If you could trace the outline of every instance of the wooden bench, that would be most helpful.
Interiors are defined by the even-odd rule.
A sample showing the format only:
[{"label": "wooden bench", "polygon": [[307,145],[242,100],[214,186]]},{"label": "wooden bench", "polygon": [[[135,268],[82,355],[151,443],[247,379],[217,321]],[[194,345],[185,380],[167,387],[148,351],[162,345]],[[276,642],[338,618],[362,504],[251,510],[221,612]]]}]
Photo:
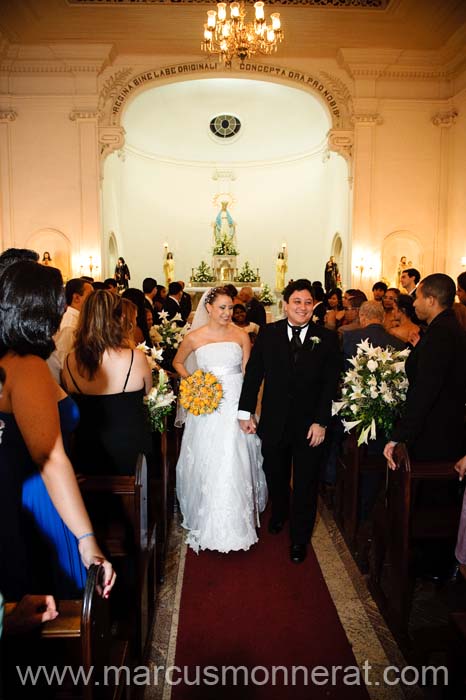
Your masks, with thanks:
[{"label": "wooden bench", "polygon": [[[413,546],[416,541],[423,540],[454,539],[457,533],[461,509],[461,505],[458,499],[458,507],[430,505],[426,507],[416,503],[416,495],[420,485],[424,482],[454,482],[458,478],[452,461],[412,461],[404,444],[400,443],[395,446],[394,459],[397,466],[396,470],[387,469],[387,484],[385,506],[374,523],[374,534],[372,545],[370,575],[370,585],[375,593],[386,599],[388,608],[399,628],[406,631],[408,625],[415,580],[413,568]],[[387,560],[388,581],[387,579],[388,597],[383,593],[381,585],[382,565]]]},{"label": "wooden bench", "polygon": [[154,461],[149,478],[150,488],[149,496],[151,517],[157,524],[156,546],[157,550],[157,574],[159,583],[163,583],[170,531],[175,508],[175,471],[179,450],[179,437],[181,430],[173,426],[173,420],[168,421],[169,417],[165,416],[163,433],[153,433]]},{"label": "wooden bench", "polygon": [[342,453],[337,460],[337,477],[335,493],[335,518],[350,549],[354,549],[360,520],[359,515],[360,510],[361,480],[365,476],[379,474],[384,475],[386,461],[382,454],[369,454],[368,445],[364,444],[358,447],[356,435],[351,433],[344,438]]},{"label": "wooden bench", "polygon": [[148,481],[147,464],[144,455],[140,455],[137,461],[134,476],[108,475],[99,476],[79,475],[78,480],[83,497],[90,516],[97,539],[104,552],[114,564],[118,577],[112,597],[122,616],[130,622],[134,622],[134,653],[139,659],[143,656],[149,641],[155,613],[156,581],[156,525],[149,520],[148,501]]},{"label": "wooden bench", "polygon": [[[88,683],[73,683],[70,675],[66,673],[62,683],[47,685],[43,677],[40,688],[26,687],[23,691],[26,697],[39,696],[33,694],[39,692],[44,697],[57,699],[68,697],[80,698],[82,700],[119,700],[125,696],[125,683],[108,685],[102,684],[104,666],[114,666],[119,667],[127,663],[127,652],[128,646],[126,640],[118,640],[111,637],[109,610],[111,600],[102,598],[103,579],[104,571],[103,566],[91,565],[88,572],[83,598],[79,600],[69,600],[57,601],[58,617],[42,625],[39,630],[23,637],[14,639],[16,646],[12,651],[17,663],[23,667],[29,662],[36,668],[42,663],[49,669],[56,665],[60,671],[67,666],[71,666],[75,674],[81,669],[84,676],[92,680]],[[14,608],[16,604],[8,603],[5,608],[7,614]],[[21,693],[21,689],[14,688],[14,694]],[[13,697],[13,688],[9,689]]]}]

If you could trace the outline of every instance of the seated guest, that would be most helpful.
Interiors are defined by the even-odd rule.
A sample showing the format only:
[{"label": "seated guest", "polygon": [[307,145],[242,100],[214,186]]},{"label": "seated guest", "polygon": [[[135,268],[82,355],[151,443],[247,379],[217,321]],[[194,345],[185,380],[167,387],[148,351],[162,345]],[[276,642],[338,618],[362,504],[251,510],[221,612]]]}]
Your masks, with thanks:
[{"label": "seated guest", "polygon": [[246,310],[243,304],[234,304],[233,311],[232,320],[234,324],[242,328],[246,332],[248,333],[252,343],[253,343],[260,329],[258,325],[250,322],[248,323],[246,319]]},{"label": "seated guest", "polygon": [[406,347],[406,343],[386,332],[383,327],[384,311],[380,302],[375,300],[363,302],[359,310],[359,322],[361,327],[358,329],[345,331],[343,338],[343,350],[346,366],[349,367],[348,360],[357,355],[357,344],[366,339],[375,347],[380,347],[384,349],[390,346],[396,350],[401,350]]},{"label": "seated guest", "polygon": [[[164,305],[164,311],[168,314],[167,319],[170,320],[174,318],[178,313],[181,317],[181,310],[180,303],[182,298],[183,292],[181,285],[177,282],[171,282],[169,285],[168,295]],[[175,322],[180,327],[185,325],[186,321],[181,318]]]},{"label": "seated guest", "polygon": [[382,302],[385,313],[384,322],[384,327],[386,331],[390,331],[394,327],[398,325],[398,321],[395,317],[395,311],[394,304],[400,295],[398,288],[391,287],[387,289]]},{"label": "seated guest", "polygon": [[94,281],[92,284],[93,289],[96,290],[101,289],[99,290],[105,289],[105,287],[104,282],[100,281]]},{"label": "seated guest", "polygon": [[132,348],[125,337],[122,322],[123,300],[109,291],[98,291],[91,294],[84,305],[77,330],[74,351],[67,357],[63,371],[63,382],[66,389],[72,395],[80,409],[81,419],[75,434],[75,450],[73,462],[77,472],[93,474],[133,474],[138,454],[149,452],[150,440],[143,399],[152,387],[152,375],[144,353]]},{"label": "seated guest", "polygon": [[373,299],[378,302],[383,302],[383,300],[388,288],[387,284],[381,281],[377,281],[372,287]]},{"label": "seated guest", "polygon": [[466,306],[466,272],[463,272],[458,276],[457,281],[457,296],[460,303]]},{"label": "seated guest", "polygon": [[416,323],[417,319],[415,312],[413,299],[410,295],[400,294],[398,298],[394,301],[394,306],[393,319],[399,324],[395,327],[392,327],[389,332],[390,334],[406,343],[413,343],[419,336],[419,325]]},{"label": "seated guest", "polygon": [[8,600],[19,600],[25,593],[48,591],[62,598],[79,596],[85,586],[86,570],[92,563],[104,562],[107,584],[103,593],[107,595],[114,582],[114,572],[97,545],[72,467],[65,449],[78,419],[77,407],[54,380],[45,362],[54,346],[52,338],[59,325],[64,306],[62,277],[58,269],[41,265],[35,262],[15,262],[0,275],[0,369],[5,380],[0,398],[1,437],[0,444],[0,485],[2,526],[0,530],[0,589]]},{"label": "seated guest", "polygon": [[145,307],[145,299],[144,294],[141,290],[134,288],[129,288],[123,291],[122,298],[128,299],[136,305],[137,309],[136,325],[134,332],[136,343],[143,342],[150,348],[154,345],[151,340],[147,323]]},{"label": "seated guest", "polygon": [[245,305],[247,315],[246,319],[248,323],[251,322],[255,323],[261,327],[266,326],[266,312],[264,307],[254,295],[254,292],[251,286],[243,286],[238,294],[239,301]]}]

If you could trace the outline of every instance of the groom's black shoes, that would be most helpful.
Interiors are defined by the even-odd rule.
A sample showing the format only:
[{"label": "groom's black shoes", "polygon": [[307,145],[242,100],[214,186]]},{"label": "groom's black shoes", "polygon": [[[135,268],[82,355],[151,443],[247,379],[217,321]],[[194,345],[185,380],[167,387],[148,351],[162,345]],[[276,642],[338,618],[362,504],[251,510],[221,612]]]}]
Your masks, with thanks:
[{"label": "groom's black shoes", "polygon": [[292,562],[297,563],[302,563],[305,559],[307,555],[307,546],[299,544],[293,544],[290,548],[290,558]]},{"label": "groom's black shoes", "polygon": [[274,520],[272,517],[269,521],[268,526],[268,532],[274,535],[278,534],[282,531],[285,524],[285,520]]}]

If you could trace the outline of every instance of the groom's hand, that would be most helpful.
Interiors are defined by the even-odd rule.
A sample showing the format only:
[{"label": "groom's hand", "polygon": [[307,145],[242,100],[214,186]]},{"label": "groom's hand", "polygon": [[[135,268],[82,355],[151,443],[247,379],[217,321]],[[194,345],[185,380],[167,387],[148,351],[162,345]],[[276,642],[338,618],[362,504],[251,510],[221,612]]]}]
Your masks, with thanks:
[{"label": "groom's hand", "polygon": [[247,420],[245,420],[239,419],[239,422],[241,430],[247,434],[256,433],[256,425],[255,421],[253,417],[251,417]]},{"label": "groom's hand", "polygon": [[326,432],[326,428],[317,423],[313,423],[310,427],[307,436],[308,441],[309,439],[309,446],[314,447],[321,445],[325,438]]}]

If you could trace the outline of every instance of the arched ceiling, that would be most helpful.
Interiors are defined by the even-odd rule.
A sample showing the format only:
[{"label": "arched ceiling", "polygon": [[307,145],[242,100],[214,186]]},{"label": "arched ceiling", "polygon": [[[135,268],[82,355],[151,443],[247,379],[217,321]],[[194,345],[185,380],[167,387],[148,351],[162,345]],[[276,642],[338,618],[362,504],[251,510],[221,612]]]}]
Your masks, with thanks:
[{"label": "arched ceiling", "polygon": [[[216,163],[222,163],[281,160],[315,151],[321,148],[331,123],[328,113],[318,100],[310,93],[283,85],[259,81],[232,78],[228,79],[204,79],[174,83],[147,90],[136,97],[129,105],[123,117],[127,147],[145,155],[177,160]],[[221,140],[211,133],[209,126],[212,117],[226,113],[238,117],[242,125],[238,134],[230,139]]]}]

